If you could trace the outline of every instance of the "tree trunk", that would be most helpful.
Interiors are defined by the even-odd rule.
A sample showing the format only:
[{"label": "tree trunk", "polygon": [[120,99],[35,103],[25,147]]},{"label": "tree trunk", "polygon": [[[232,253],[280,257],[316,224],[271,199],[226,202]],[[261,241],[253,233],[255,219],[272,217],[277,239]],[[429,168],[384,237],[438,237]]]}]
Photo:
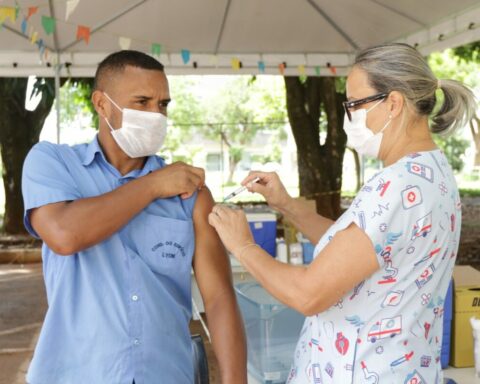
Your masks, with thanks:
[{"label": "tree trunk", "polygon": [[475,147],[475,151],[474,166],[476,167],[480,167],[480,119],[476,114],[470,122],[470,126],[473,139]]},{"label": "tree trunk", "polygon": [[23,223],[23,212],[24,208],[21,190],[21,178],[23,163],[29,151],[38,140],[43,124],[51,109],[54,99],[54,83],[53,79],[45,79],[41,100],[35,111],[26,111],[25,102],[28,78],[0,78],[0,147],[3,165],[3,178],[6,200],[5,204],[4,231],[9,234],[20,234],[26,232]]},{"label": "tree trunk", "polygon": [[[342,101],[345,100],[345,95],[337,92],[335,86],[335,77],[309,77],[304,83],[297,77],[285,77],[287,105],[289,119],[297,147],[300,195],[312,199],[316,199],[317,212],[329,218],[336,219],[341,213],[340,203],[343,160],[346,142],[346,136],[342,128],[343,122],[343,114]],[[327,135],[324,144],[320,144],[320,115],[322,106],[327,118]]]}]

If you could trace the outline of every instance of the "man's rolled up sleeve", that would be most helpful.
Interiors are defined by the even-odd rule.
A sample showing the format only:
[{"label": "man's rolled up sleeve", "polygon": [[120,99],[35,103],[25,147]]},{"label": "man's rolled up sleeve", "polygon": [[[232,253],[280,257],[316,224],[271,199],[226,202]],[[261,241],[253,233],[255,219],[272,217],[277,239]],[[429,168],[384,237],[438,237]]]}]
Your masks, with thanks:
[{"label": "man's rolled up sleeve", "polygon": [[40,238],[31,225],[29,216],[32,209],[57,202],[77,200],[81,197],[75,181],[58,152],[57,145],[46,142],[40,142],[33,147],[27,156],[23,166],[22,179],[22,190],[24,205],[24,224],[27,230],[32,236]]}]

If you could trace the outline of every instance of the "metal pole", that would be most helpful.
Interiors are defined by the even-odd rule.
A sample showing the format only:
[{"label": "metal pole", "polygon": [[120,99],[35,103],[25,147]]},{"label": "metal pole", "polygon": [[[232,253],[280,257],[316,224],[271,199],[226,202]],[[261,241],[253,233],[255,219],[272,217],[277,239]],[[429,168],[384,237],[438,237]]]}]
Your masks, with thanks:
[{"label": "metal pole", "polygon": [[60,56],[61,55],[57,54],[57,62],[55,66],[55,101],[56,107],[57,129],[57,144],[60,144],[60,71],[61,67],[60,62]]}]

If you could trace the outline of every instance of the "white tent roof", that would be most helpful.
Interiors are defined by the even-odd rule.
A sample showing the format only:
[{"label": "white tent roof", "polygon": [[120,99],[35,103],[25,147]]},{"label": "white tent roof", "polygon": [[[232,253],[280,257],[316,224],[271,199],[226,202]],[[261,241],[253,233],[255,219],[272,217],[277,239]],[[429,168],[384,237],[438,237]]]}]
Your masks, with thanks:
[{"label": "white tent roof", "polygon": [[[53,75],[55,64],[60,61],[63,75],[67,74],[65,63],[69,63],[68,72],[73,76],[93,76],[97,63],[109,53],[124,47],[150,52],[152,43],[162,44],[160,59],[165,65],[168,74],[193,74],[260,73],[258,61],[265,63],[265,73],[279,74],[278,64],[286,62],[285,74],[298,74],[300,70],[310,74],[320,73],[331,76],[334,72],[327,69],[327,63],[336,68],[337,74],[342,75],[348,70],[358,49],[378,43],[396,41],[417,45],[423,54],[480,40],[480,0],[219,0],[81,0],[66,21],[66,7],[72,9],[77,0],[0,0],[0,7],[20,7],[16,22],[6,19],[0,31],[0,76]],[[42,16],[53,16],[56,21],[55,33],[47,35],[42,26]],[[90,44],[76,38],[78,25],[91,27]],[[30,41],[34,31],[46,44],[48,55],[40,55],[38,47]],[[23,33],[22,21],[31,6],[38,6],[38,11],[29,18]],[[181,50],[188,50],[191,55],[189,62],[183,63]],[[241,61],[241,69],[232,69],[232,58]]]}]

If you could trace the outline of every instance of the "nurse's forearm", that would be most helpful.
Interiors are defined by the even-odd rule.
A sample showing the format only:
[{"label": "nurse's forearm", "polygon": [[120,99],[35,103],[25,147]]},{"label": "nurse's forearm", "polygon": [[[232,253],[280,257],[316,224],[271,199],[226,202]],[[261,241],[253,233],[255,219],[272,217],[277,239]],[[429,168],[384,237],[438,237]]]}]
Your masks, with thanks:
[{"label": "nurse's forearm", "polygon": [[315,212],[302,201],[291,199],[287,205],[279,208],[280,212],[302,233],[314,244],[318,243],[318,242],[322,236],[334,222],[334,221],[320,215]]},{"label": "nurse's forearm", "polygon": [[305,284],[308,284],[307,277],[307,267],[287,264],[277,261],[259,247],[249,247],[242,253],[240,262],[248,271],[267,291],[284,304],[307,316],[312,314],[309,307],[310,299],[308,296],[308,289],[305,288]]}]

